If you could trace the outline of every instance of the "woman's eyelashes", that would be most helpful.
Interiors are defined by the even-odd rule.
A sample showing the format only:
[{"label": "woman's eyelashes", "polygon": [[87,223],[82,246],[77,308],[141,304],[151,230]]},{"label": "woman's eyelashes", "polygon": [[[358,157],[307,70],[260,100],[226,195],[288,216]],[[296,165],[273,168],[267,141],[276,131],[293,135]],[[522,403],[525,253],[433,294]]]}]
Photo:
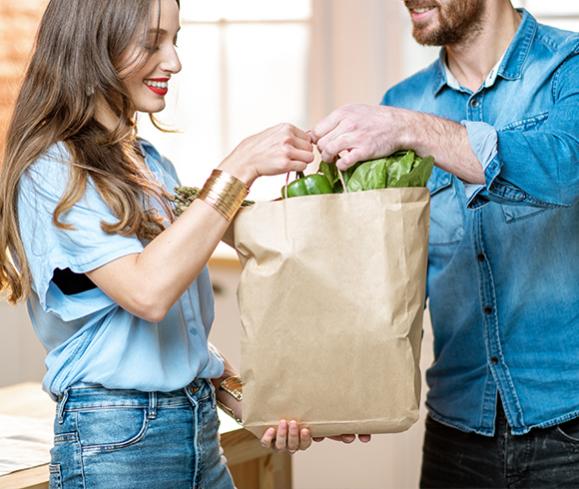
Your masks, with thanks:
[{"label": "woman's eyelashes", "polygon": [[[151,53],[153,53],[159,51],[161,47],[162,43],[163,42],[159,42],[155,43],[148,43],[143,46],[145,50]],[[175,38],[172,43],[173,47],[178,48],[178,42],[177,38]]]}]

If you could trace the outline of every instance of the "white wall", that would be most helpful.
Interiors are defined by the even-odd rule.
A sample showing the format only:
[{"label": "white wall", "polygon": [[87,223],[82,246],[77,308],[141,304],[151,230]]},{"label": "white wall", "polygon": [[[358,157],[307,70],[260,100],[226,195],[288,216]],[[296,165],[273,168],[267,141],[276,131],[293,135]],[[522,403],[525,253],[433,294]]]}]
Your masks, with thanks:
[{"label": "white wall", "polygon": [[26,381],[40,381],[44,373],[44,359],[45,353],[44,349],[36,337],[31,325],[24,305],[12,306],[5,302],[0,300],[0,387]]}]

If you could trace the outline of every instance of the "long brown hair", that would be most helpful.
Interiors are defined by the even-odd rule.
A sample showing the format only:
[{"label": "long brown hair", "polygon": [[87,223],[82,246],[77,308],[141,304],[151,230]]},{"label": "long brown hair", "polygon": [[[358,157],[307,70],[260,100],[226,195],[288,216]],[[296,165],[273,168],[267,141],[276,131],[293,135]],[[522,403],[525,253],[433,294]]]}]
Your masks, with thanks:
[{"label": "long brown hair", "polygon": [[[6,147],[0,174],[0,292],[7,292],[9,302],[16,303],[30,294],[31,278],[19,229],[17,212],[18,182],[26,170],[56,142],[63,141],[71,155],[67,190],[55,209],[53,220],[55,226],[67,229],[58,219],[83,197],[89,177],[93,180],[100,194],[119,221],[112,223],[101,222],[104,232],[148,239],[163,230],[163,218],[147,203],[156,198],[171,219],[170,197],[163,189],[144,174],[141,163],[143,158],[136,137],[135,108],[119,75],[122,57],[140,36],[145,37],[150,24],[153,4],[157,1],[160,22],[160,0],[50,0],[41,22],[33,55],[22,84],[7,134]],[[105,99],[118,120],[117,128],[111,132],[95,120],[96,101]],[[132,60],[130,67],[147,61],[145,53],[140,60]]]}]

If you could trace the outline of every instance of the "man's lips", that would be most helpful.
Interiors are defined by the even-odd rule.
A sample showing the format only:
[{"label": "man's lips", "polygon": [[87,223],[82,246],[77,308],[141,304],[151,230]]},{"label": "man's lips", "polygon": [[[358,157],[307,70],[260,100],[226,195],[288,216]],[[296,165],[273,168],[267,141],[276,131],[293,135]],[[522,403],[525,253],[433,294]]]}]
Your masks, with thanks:
[{"label": "man's lips", "polygon": [[409,7],[412,20],[415,22],[419,22],[427,20],[435,13],[437,7],[434,5],[429,5],[431,6]]},{"label": "man's lips", "polygon": [[154,93],[160,96],[165,96],[168,92],[168,86],[169,78],[156,78],[144,80],[144,84]]}]

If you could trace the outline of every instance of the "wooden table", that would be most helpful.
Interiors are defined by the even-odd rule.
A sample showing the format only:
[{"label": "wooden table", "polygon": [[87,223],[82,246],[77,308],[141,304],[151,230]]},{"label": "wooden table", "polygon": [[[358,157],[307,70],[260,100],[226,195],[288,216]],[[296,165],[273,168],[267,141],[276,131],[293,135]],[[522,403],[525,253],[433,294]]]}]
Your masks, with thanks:
[{"label": "wooden table", "polygon": [[[220,429],[221,443],[236,485],[238,489],[291,489],[291,457],[287,454],[281,454],[264,449],[253,435],[220,411],[221,425]],[[51,424],[55,408],[54,403],[37,383],[24,383],[0,389],[0,414],[31,417],[49,420]],[[0,489],[48,489],[48,480],[49,476],[48,465],[23,470],[0,477]]]}]

